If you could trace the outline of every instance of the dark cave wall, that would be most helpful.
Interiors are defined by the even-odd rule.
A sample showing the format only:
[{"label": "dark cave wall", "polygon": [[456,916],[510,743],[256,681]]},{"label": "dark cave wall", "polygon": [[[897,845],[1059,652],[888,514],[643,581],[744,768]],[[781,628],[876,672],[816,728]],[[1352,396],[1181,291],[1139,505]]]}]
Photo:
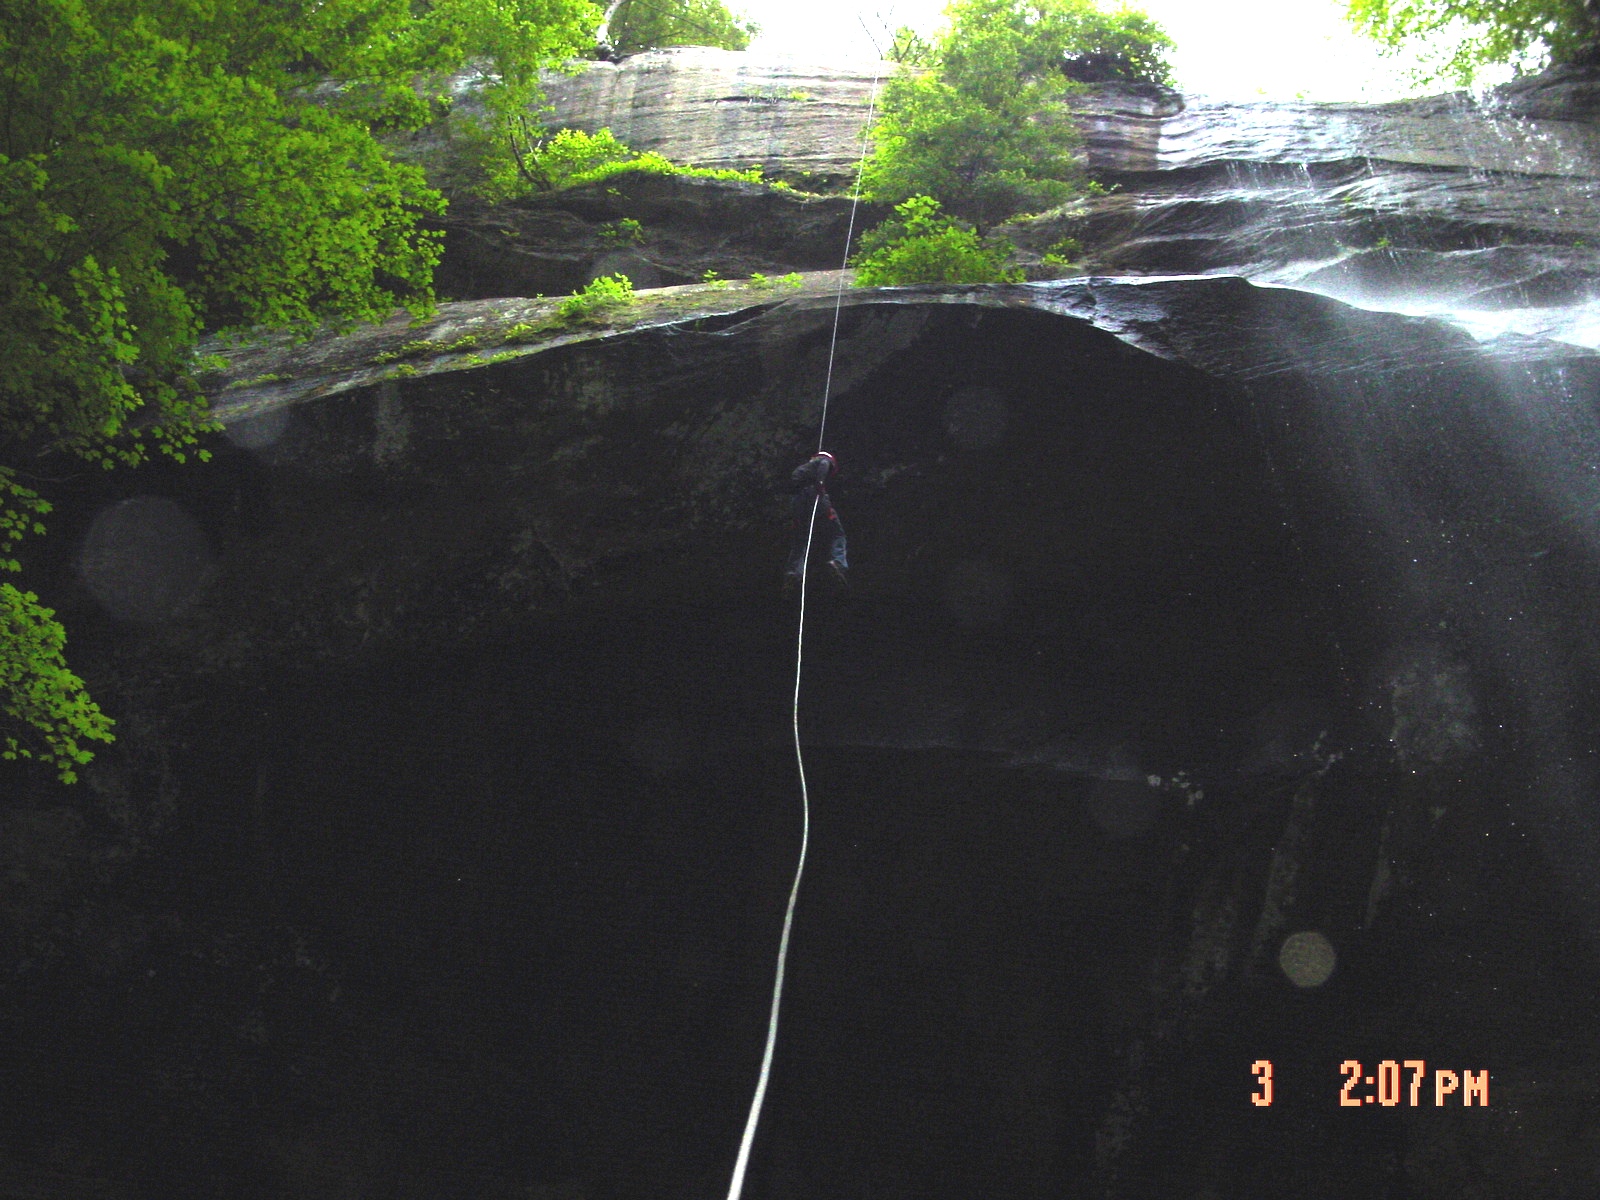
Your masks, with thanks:
[{"label": "dark cave wall", "polygon": [[[353,1157],[361,1194],[478,1195],[535,1181],[589,1196],[700,1195],[723,1183],[759,1052],[773,946],[799,829],[782,699],[787,620],[774,618],[766,677],[719,685],[694,670],[740,636],[727,616],[683,611],[562,626],[462,657],[284,678],[257,756],[202,756],[174,764],[191,803],[137,881],[115,890],[125,918],[147,923],[144,946],[98,965],[84,951],[109,935],[84,928],[65,965],[11,993],[33,1016],[13,1045],[52,1052],[50,1087],[35,1090],[36,1138],[88,1125],[87,1097],[121,1130],[109,1159],[153,1194],[325,1194],[304,1180]],[[1336,769],[1321,783],[1292,907],[1295,926],[1325,930],[1341,952],[1337,976],[1316,993],[1299,993],[1251,949],[1268,868],[1300,780],[1292,774],[1210,783],[1198,804],[1115,781],[999,766],[989,754],[815,747],[808,756],[815,820],[777,1072],[751,1186],[763,1195],[863,1189],[888,1195],[966,1195],[980,1183],[1027,1195],[1157,1194],[1203,1181],[1236,1195],[1338,1196],[1399,1186],[1412,1113],[1330,1117],[1342,1059],[1417,1055],[1456,1067],[1490,1065],[1513,1113],[1521,1084],[1578,1053],[1565,1008],[1588,978],[1563,952],[1570,935],[1539,859],[1491,809],[1463,821],[1475,786],[1395,793],[1396,780]],[[1509,1117],[1496,1108],[1483,1121],[1459,1112],[1420,1115],[1509,1159],[1494,1186],[1512,1196],[1528,1176]],[[1416,802],[1422,828],[1389,834],[1396,861],[1413,873],[1367,926],[1365,911],[1385,813]],[[744,684],[766,685],[743,719],[760,744],[723,743],[681,713],[735,717]],[[1248,1064],[1263,1056],[1279,1064],[1280,1107],[1264,1115],[1247,1108]],[[192,729],[200,744],[225,737],[238,713],[216,696]],[[1442,798],[1453,810],[1443,825],[1425,812]]]},{"label": "dark cave wall", "polygon": [[[1300,692],[1325,688],[1332,677],[1329,617],[1287,521],[1282,489],[1250,400],[1191,370],[1133,350],[1106,334],[1041,313],[887,307],[848,314],[827,438],[846,466],[835,488],[857,563],[853,601],[821,619],[814,637],[836,640],[850,686],[832,688],[816,737],[901,745],[944,742],[1002,750],[1046,746],[1069,708],[1103,741],[1145,721],[1168,759],[1246,753],[1246,724],[1269,675],[1305,677]],[[200,481],[174,476],[216,548],[205,595],[165,625],[101,643],[130,677],[150,677],[140,659],[174,655],[204,670],[250,671],[441,649],[507,636],[532,618],[688,606],[770,613],[787,534],[786,472],[804,452],[825,366],[827,322],[770,315],[722,332],[664,329],[535,361],[374,389],[292,409],[277,441],[257,452],[231,451]],[[925,643],[929,653],[876,663],[883,620]],[[917,692],[930,696],[929,722],[962,726],[942,733],[895,714]],[[1030,683],[1005,696],[1018,671]],[[76,614],[96,637],[92,610]],[[908,694],[880,704],[886,686]]]},{"label": "dark cave wall", "polygon": [[[1231,383],[1052,315],[948,306],[848,311],[828,439],[846,465],[836,495],[852,538],[852,593],[811,585],[802,727],[816,809],[778,1065],[751,1179],[752,1194],[1337,1196],[1578,1195],[1593,1125],[1556,1115],[1584,1103],[1596,1036],[1573,1012],[1592,990],[1575,849],[1558,870],[1539,788],[1591,708],[1584,598],[1597,594],[1581,529],[1552,519],[1498,413],[1499,369],[1425,327],[1387,354],[1392,394],[1357,372],[1329,373],[1329,335]],[[150,627],[106,621],[64,556],[59,585],[77,650],[125,726],[78,794],[30,784],[31,884],[8,883],[5,1086],[32,1099],[0,1127],[0,1150],[35,1171],[120,1181],[133,1195],[695,1197],[724,1187],[760,1052],[770,968],[799,830],[788,726],[795,611],[779,597],[788,469],[810,446],[827,326],[771,312],[721,329],[663,330],[512,364],[299,406],[271,446],[229,450],[207,469],[87,483],[57,532],[68,546],[117,487],[165,495],[195,516],[210,549],[190,603]],[[1338,1062],[1411,1056],[1497,1073],[1491,1111],[1339,1111]],[[1325,932],[1341,956],[1326,986],[1299,992],[1276,970],[1276,943],[1294,928]],[[1279,1063],[1281,1105],[1251,1109],[1251,1061]],[[1224,331],[1239,362],[1275,334],[1248,312]],[[1204,320],[1167,326],[1203,351]]]}]

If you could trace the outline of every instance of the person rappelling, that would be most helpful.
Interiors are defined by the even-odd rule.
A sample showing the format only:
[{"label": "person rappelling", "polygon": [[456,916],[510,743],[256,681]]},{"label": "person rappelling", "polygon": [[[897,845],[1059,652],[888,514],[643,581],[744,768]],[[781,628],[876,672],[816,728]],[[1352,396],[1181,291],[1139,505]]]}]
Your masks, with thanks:
[{"label": "person rappelling", "polygon": [[843,585],[847,585],[848,568],[846,538],[840,519],[825,486],[826,480],[837,471],[837,461],[830,452],[820,451],[791,473],[791,484],[797,488],[794,498],[790,556],[785,570],[784,591],[789,592],[802,581],[814,515],[819,515],[832,525],[833,535],[829,565],[835,578]]}]

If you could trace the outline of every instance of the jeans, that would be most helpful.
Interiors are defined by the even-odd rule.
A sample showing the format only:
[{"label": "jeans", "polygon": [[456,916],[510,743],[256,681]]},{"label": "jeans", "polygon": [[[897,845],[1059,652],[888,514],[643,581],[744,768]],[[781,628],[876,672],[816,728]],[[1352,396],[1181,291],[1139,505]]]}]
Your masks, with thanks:
[{"label": "jeans", "polygon": [[837,513],[828,499],[818,497],[814,488],[809,487],[796,494],[793,503],[793,527],[790,552],[786,573],[796,577],[802,573],[814,506],[815,514],[833,526],[833,536],[831,551],[832,561],[841,569],[848,569],[846,537]]}]

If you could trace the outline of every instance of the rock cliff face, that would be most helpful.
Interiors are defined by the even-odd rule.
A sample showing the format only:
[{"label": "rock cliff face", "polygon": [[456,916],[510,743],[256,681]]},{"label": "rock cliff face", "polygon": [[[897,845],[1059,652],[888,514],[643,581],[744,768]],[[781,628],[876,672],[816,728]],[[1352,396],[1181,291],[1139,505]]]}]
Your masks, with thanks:
[{"label": "rock cliff face", "polygon": [[1600,137],[1578,77],[1560,73],[1476,100],[1464,94],[1373,106],[1193,103],[1151,119],[1101,97],[1101,135],[1092,146],[1105,178],[1119,190],[1083,215],[1032,222],[1036,244],[1071,226],[1094,248],[1091,265],[1100,270],[1227,272],[1269,284],[1300,287],[1369,307],[1445,317],[1488,334],[1509,330],[1593,343],[1600,270],[1593,234],[1599,220]]},{"label": "rock cliff face", "polygon": [[[1491,333],[1506,330],[1594,342],[1600,321],[1591,302],[1600,292],[1599,128],[1594,124],[1593,75],[1569,69],[1521,82],[1478,100],[1465,93],[1382,105],[1213,103],[1150,87],[1101,86],[1074,102],[1086,126],[1089,165],[1116,193],[1089,206],[1013,227],[1012,236],[1039,251],[1068,233],[1087,244],[1087,270],[1114,273],[1223,273],[1314,290],[1361,305],[1468,320]],[[552,79],[553,121],[593,130],[607,125],[627,142],[702,166],[761,166],[772,176],[840,183],[852,178],[874,79],[871,66],[844,72],[720,51],[691,49],[658,52]]]},{"label": "rock cliff face", "polygon": [[[1066,235],[1085,246],[1081,271],[1121,274],[1221,273],[1318,292],[1362,306],[1447,318],[1487,336],[1512,331],[1593,345],[1600,337],[1600,248],[1593,231],[1600,226],[1600,135],[1594,122],[1594,79],[1580,71],[1561,71],[1519,82],[1480,99],[1460,94],[1380,105],[1214,103],[1147,86],[1099,85],[1072,101],[1086,132],[1088,164],[1113,194],[1003,231],[1035,257]],[[462,198],[445,224],[451,240],[441,290],[458,299],[568,292],[598,273],[621,268],[652,284],[692,283],[709,267],[726,277],[838,267],[847,219],[844,204],[704,181],[653,180],[630,184],[622,197],[599,190],[491,210]],[[593,131],[606,126],[632,146],[703,166],[747,168],[823,190],[852,184],[874,84],[873,66],[842,69],[701,48],[649,53],[549,78],[554,123]],[[649,234],[623,261],[603,224],[638,209]],[[869,209],[863,228],[883,215]]]},{"label": "rock cliff face", "polygon": [[[463,300],[509,296],[560,295],[576,291],[598,276],[623,273],[640,289],[697,283],[708,270],[729,279],[841,268],[851,219],[850,200],[776,190],[760,185],[693,177],[640,176],[500,205],[487,205],[468,196],[457,197],[441,224],[446,236],[446,256],[435,276],[440,295]],[[881,218],[882,206],[863,205],[857,215],[861,229]],[[621,237],[623,219],[639,222],[637,234]]]},{"label": "rock cliff face", "polygon": [[[447,237],[447,256],[436,279],[441,295],[456,299],[566,294],[600,274],[624,272],[640,287],[695,283],[710,269],[727,278],[834,269],[842,264],[850,217],[848,200],[729,182],[646,177],[488,207],[462,192],[441,224]],[[692,46],[641,54],[618,63],[588,62],[577,74],[547,73],[551,126],[611,131],[627,145],[697,167],[761,169],[767,179],[790,182],[814,192],[847,192],[853,186],[874,87],[873,72]],[[437,175],[448,173],[452,145],[430,129],[409,149]],[[618,241],[615,223],[626,216],[642,223],[638,240]],[[866,228],[885,214],[878,206],[866,205],[858,228]],[[470,78],[459,87],[470,105]],[[881,78],[894,67],[878,63]]]},{"label": "rock cliff face", "polygon": [[692,46],[651,52],[616,63],[590,62],[574,75],[547,74],[552,124],[594,131],[607,126],[625,144],[699,166],[745,168],[757,164],[769,176],[844,185],[854,180],[865,120],[875,89],[896,67],[891,62],[843,67],[784,56],[764,56]]},{"label": "rock cliff face", "polygon": [[[854,568],[848,594],[809,584],[800,724],[815,811],[777,1067],[749,1188],[762,1196],[1584,1197],[1596,1191],[1600,821],[1590,731],[1600,719],[1600,356],[1581,346],[1353,305],[1313,291],[1303,246],[1336,232],[1356,263],[1390,202],[1416,214],[1414,254],[1463,308],[1450,225],[1514,229],[1524,257],[1486,247],[1481,276],[1518,289],[1536,252],[1586,270],[1548,209],[1583,191],[1586,86],[1571,77],[1507,93],[1492,117],[1457,100],[1373,111],[1187,107],[1159,92],[1099,95],[1090,146],[1124,190],[1029,228],[1089,230],[1094,256],[1151,273],[988,288],[845,290],[838,281],[664,289],[602,322],[559,322],[549,301],[480,297],[331,342],[246,348],[215,390],[229,432],[210,466],[71,481],[52,542],[75,658],[121,725],[76,793],[16,770],[2,825],[7,1093],[0,1185],[18,1195],[702,1197],[724,1187],[759,1055],[776,933],[799,832],[790,725],[797,608],[779,596],[788,468],[814,444],[824,390]],[[1343,1062],[1426,1061],[1421,1099],[1345,1112]],[[1367,208],[1263,181],[1372,154]],[[1562,121],[1561,173],[1484,166],[1483,145]],[[1410,128],[1476,130],[1448,163]],[[1488,1070],[1488,1108],[1434,1088]],[[574,82],[626,97],[631,61]],[[1252,1106],[1257,1061],[1275,1064],[1274,1105]],[[713,202],[771,215],[760,192],[734,188]],[[1577,321],[1581,287],[1550,306]],[[1304,241],[1283,230],[1304,203]]]}]

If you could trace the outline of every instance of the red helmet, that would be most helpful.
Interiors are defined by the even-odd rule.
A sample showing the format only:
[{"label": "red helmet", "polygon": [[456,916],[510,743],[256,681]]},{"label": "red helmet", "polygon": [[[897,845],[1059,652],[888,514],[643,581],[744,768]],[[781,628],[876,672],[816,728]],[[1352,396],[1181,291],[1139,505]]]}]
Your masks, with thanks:
[{"label": "red helmet", "polygon": [[834,456],[830,453],[826,451],[819,451],[812,457],[826,459],[828,463],[828,473],[831,474],[837,470],[837,462]]}]

